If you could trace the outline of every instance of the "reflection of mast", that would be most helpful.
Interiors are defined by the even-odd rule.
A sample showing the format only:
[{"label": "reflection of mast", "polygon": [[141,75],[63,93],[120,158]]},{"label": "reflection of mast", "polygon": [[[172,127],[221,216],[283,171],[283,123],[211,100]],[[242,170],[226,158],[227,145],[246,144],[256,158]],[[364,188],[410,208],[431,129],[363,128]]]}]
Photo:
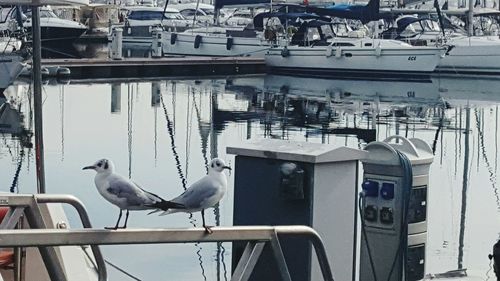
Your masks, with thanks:
[{"label": "reflection of mast", "polygon": [[[210,134],[212,130],[212,125],[203,123],[201,119],[201,113],[198,106],[196,102],[195,92],[194,89],[192,91],[193,101],[198,123],[198,127],[201,139],[201,143],[202,153],[204,160],[205,167],[208,173],[208,159],[207,155],[208,141]],[[200,96],[200,101],[201,99],[201,94]]]},{"label": "reflection of mast", "polygon": [[214,133],[214,114],[217,109],[218,111],[218,96],[216,92],[215,91],[211,91],[211,96],[210,117],[210,122],[211,126],[210,133],[210,145],[211,149],[210,150],[212,159],[218,157],[218,152],[217,148],[218,144],[217,134]]},{"label": "reflection of mast", "polygon": [[191,92],[189,88],[188,89],[188,93],[186,107],[186,135],[185,156],[185,177],[188,178],[190,153],[191,136],[192,126],[192,107],[190,103],[189,94]]},{"label": "reflection of mast", "polygon": [[[252,120],[249,119],[245,122],[247,122],[246,131],[247,135],[246,133],[246,140],[251,139],[252,133]],[[249,111],[250,111],[251,103],[249,103],[248,110]]]},{"label": "reflection of mast", "polygon": [[[111,87],[111,113],[120,113],[121,109],[121,84],[112,84]],[[130,86],[128,86],[129,88],[130,91]]]},{"label": "reflection of mast", "polygon": [[[476,123],[478,131],[479,138],[479,142],[483,158],[487,169],[489,174],[489,179],[491,183],[493,190],[494,195],[496,200],[497,208],[500,212],[500,198],[497,186],[496,179],[496,170],[493,170],[490,163],[489,159],[487,157],[486,150],[484,142],[484,115],[483,118],[483,124],[480,124],[479,119],[479,118],[476,111]],[[479,157],[479,150],[478,152],[478,159]]]},{"label": "reflection of mast", "polygon": [[180,160],[175,143],[175,141],[173,123],[170,119],[168,113],[167,108],[164,102],[163,97],[164,96],[160,95],[160,101],[164,111],[165,116],[167,123],[167,128],[171,143],[171,147],[174,158],[176,165],[177,171],[180,177],[182,186],[185,191],[187,188],[187,181],[182,170]]},{"label": "reflection of mast", "polygon": [[[218,97],[217,92],[211,89],[210,93],[211,99],[210,108],[210,128],[209,132],[210,140],[210,154],[212,159],[218,157],[218,136],[214,129],[214,115],[218,108]],[[224,257],[225,253],[225,249],[222,244],[222,242],[217,242],[216,260],[217,268],[217,280],[220,280],[220,266],[222,262],[224,273],[224,279],[227,280],[227,271],[225,262]],[[220,207],[219,202],[214,208],[215,222],[217,226],[220,226]]]},{"label": "reflection of mast", "polygon": [[64,85],[61,85],[60,88],[60,104],[61,122],[61,161],[64,161],[64,94]]},{"label": "reflection of mast", "polygon": [[128,118],[128,148],[128,162],[129,166],[128,175],[130,179],[132,175],[132,139],[133,111],[133,87],[131,92],[131,87],[129,83],[128,88],[128,109],[127,107],[128,113],[127,112]]},{"label": "reflection of mast", "polygon": [[[463,109],[464,108],[460,107],[459,112],[459,116],[460,132],[462,131],[462,126],[463,122],[462,118],[463,114]],[[459,138],[458,145],[459,143],[458,153],[460,159],[462,155],[461,156],[462,151],[461,147],[462,143],[462,133],[459,134]]]},{"label": "reflection of mast", "polygon": [[[175,145],[174,128],[173,122],[170,120],[166,106],[163,99],[163,95],[160,94],[159,99],[164,111],[165,116],[167,123],[167,128],[171,143],[171,147],[172,151],[176,164],[178,174],[179,174],[184,192],[187,188],[187,181],[182,170],[182,166],[181,165],[179,156]],[[196,254],[198,258],[199,263],[201,270],[202,276],[205,281],[207,280],[201,254],[202,248],[199,243],[195,243],[195,247],[197,248]],[[190,222],[194,227],[196,221],[191,213],[188,217]],[[173,84],[172,90],[175,91],[175,83],[171,83]],[[173,96],[175,96],[175,92],[172,92]],[[175,120],[175,113],[174,118]]]},{"label": "reflection of mast", "polygon": [[159,82],[152,82],[151,97],[151,105],[154,109],[154,151],[155,167],[157,163],[157,109],[160,103],[161,87],[161,83]]},{"label": "reflection of mast", "polygon": [[[461,133],[458,128],[458,118],[457,120],[458,112],[458,108],[455,108],[455,122],[454,129],[455,127],[454,134],[455,132],[455,137],[454,141],[455,141],[454,161],[454,176],[456,176],[458,168],[458,150],[457,152],[458,146],[458,134],[462,134]],[[460,126],[461,128],[461,123]]]},{"label": "reflection of mast", "polygon": [[495,121],[495,176],[497,172],[498,162],[498,105],[496,106]]},{"label": "reflection of mast", "polygon": [[469,149],[470,149],[469,145],[470,123],[470,109],[467,104],[466,113],[466,127],[464,133],[465,140],[464,149],[464,162],[463,179],[462,192],[461,213],[460,224],[458,258],[458,269],[463,269],[463,250],[464,244],[465,224],[465,220],[467,197],[468,180],[469,170]]},{"label": "reflection of mast", "polygon": [[283,115],[281,119],[282,120],[281,124],[282,130],[282,134],[281,139],[288,139],[285,136],[287,124],[287,117],[288,99],[288,95],[285,94],[283,97]]},{"label": "reflection of mast", "polygon": [[19,193],[18,184],[19,175],[22,167],[22,165],[24,158],[25,150],[24,152],[24,147],[20,146],[20,151],[18,163],[14,176],[13,180],[11,185],[10,192],[14,193],[16,191],[15,189],[17,188],[17,193]]},{"label": "reflection of mast", "polygon": [[480,125],[478,125],[483,121],[479,120],[480,116],[479,117],[477,112],[478,110],[477,108],[475,111],[476,122],[479,123],[477,126],[478,130],[477,139],[477,149],[478,155],[477,160],[477,164],[476,168],[478,173],[479,172],[480,156],[479,158],[480,144],[480,136],[479,132],[481,131]]},{"label": "reflection of mast", "polygon": [[173,132],[175,135],[176,123],[176,82],[172,82],[172,101],[173,117],[173,121],[172,126]]}]

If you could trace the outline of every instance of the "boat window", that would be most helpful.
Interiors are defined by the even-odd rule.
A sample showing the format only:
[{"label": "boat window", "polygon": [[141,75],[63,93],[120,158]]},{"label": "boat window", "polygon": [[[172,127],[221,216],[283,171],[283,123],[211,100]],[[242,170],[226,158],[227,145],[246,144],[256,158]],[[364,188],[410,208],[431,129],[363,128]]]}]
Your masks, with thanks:
[{"label": "boat window", "polygon": [[54,11],[46,10],[40,10],[40,18],[57,18],[57,16],[52,12]]},{"label": "boat window", "polygon": [[201,10],[198,10],[198,12],[197,14],[195,9],[186,9],[179,12],[185,17],[194,17],[195,13],[199,16],[203,16],[207,15]]},{"label": "boat window", "polygon": [[420,22],[417,22],[410,24],[408,28],[411,28],[409,29],[415,32],[422,32],[424,29],[422,25],[421,26]]},{"label": "boat window", "polygon": [[8,8],[1,8],[0,6],[0,22],[6,22],[9,18],[15,18],[15,13],[14,13],[10,11],[14,9]]},{"label": "boat window", "polygon": [[161,20],[162,18],[162,14],[164,19],[183,19],[181,15],[175,12],[168,12],[164,13],[161,11],[133,11],[128,15],[128,19],[137,20]]},{"label": "boat window", "polygon": [[184,18],[180,13],[176,12],[166,12],[165,15],[165,19],[179,20],[183,20]]},{"label": "boat window", "polygon": [[460,28],[464,28],[466,25],[464,21],[463,21],[459,18],[455,16],[452,16],[448,19],[450,19],[451,24],[455,26]]},{"label": "boat window", "polygon": [[335,36],[335,34],[330,25],[323,25],[322,27],[321,25],[321,30],[325,38],[326,39],[330,38],[334,38]]},{"label": "boat window", "polygon": [[432,31],[439,31],[441,30],[438,22],[430,20],[426,20],[427,28]]},{"label": "boat window", "polygon": [[238,17],[242,18],[253,19],[253,16],[251,14],[247,13],[236,13],[232,15],[234,16],[232,17]]},{"label": "boat window", "polygon": [[320,40],[321,38],[320,34],[317,28],[315,27],[313,28],[308,28],[306,36],[307,36],[307,41],[309,41]]},{"label": "boat window", "polygon": [[345,46],[354,47],[355,45],[351,43],[345,42],[335,42],[331,44],[333,45],[332,46],[336,47]]},{"label": "boat window", "polygon": [[214,10],[210,9],[200,9],[207,15],[213,15],[215,14]]},{"label": "boat window", "polygon": [[372,43],[365,43],[364,46],[368,46],[366,47],[371,46],[372,46]]},{"label": "boat window", "polygon": [[339,36],[347,36],[347,35],[351,29],[344,23],[337,23],[333,25],[333,29],[336,35]]}]

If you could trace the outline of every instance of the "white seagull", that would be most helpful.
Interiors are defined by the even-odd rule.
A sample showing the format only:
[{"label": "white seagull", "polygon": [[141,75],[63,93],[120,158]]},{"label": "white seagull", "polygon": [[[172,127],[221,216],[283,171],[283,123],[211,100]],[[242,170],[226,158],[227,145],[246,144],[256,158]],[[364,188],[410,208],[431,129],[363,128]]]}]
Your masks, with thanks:
[{"label": "white seagull", "polygon": [[[182,204],[170,202],[163,199],[157,195],[142,189],[139,185],[128,179],[118,174],[114,173],[114,165],[112,161],[107,159],[100,159],[93,165],[84,167],[83,170],[92,169],[96,171],[97,173],[94,179],[98,192],[109,202],[119,207],[120,211],[118,219],[114,227],[106,227],[106,229],[111,229],[126,228],[130,210],[139,210],[156,209],[160,207],[156,204],[161,204],[162,208],[184,208]],[[126,210],[126,218],[123,226],[119,228],[119,223],[121,219],[123,210]]]},{"label": "white seagull", "polygon": [[[191,213],[201,211],[203,226],[207,233],[212,233],[211,227],[206,226],[204,212],[205,209],[213,207],[222,199],[227,189],[227,182],[226,175],[223,173],[224,169],[231,170],[222,159],[216,158],[211,160],[208,170],[208,174],[203,177],[194,183],[183,193],[177,197],[169,201],[161,202],[153,205],[164,211],[161,215],[165,215],[178,212],[182,212]],[[167,202],[181,205],[185,208],[169,207]]]}]

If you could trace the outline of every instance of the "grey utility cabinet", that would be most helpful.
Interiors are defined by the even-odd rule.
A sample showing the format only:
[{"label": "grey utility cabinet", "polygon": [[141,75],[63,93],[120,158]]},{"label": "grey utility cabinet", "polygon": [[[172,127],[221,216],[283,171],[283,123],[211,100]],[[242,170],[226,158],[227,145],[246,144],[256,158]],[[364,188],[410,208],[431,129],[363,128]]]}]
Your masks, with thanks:
[{"label": "grey utility cabinet", "polygon": [[[340,280],[354,280],[356,268],[357,207],[358,174],[359,160],[366,158],[367,151],[340,146],[314,143],[264,139],[227,147],[227,153],[236,155],[234,169],[234,225],[307,225],[317,230],[324,240],[335,279]],[[312,257],[312,247],[305,241],[284,237],[281,242],[287,264],[293,280],[321,280],[321,274],[316,259]],[[266,248],[250,280],[280,280],[272,254]],[[243,253],[243,245],[235,243],[233,247],[233,265]]]}]

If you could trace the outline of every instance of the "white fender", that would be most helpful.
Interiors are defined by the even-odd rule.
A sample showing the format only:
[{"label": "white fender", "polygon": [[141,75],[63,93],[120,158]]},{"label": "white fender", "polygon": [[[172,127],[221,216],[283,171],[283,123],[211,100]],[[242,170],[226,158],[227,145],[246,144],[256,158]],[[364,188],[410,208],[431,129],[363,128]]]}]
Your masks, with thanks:
[{"label": "white fender", "polygon": [[325,55],[327,57],[331,57],[333,54],[333,47],[330,45],[329,44],[326,48]]},{"label": "white fender", "polygon": [[380,57],[381,55],[382,49],[380,43],[379,43],[375,49],[375,53],[376,57]]},{"label": "white fender", "polygon": [[342,54],[342,49],[338,46],[336,49],[335,53],[335,57],[337,58],[341,58]]}]

